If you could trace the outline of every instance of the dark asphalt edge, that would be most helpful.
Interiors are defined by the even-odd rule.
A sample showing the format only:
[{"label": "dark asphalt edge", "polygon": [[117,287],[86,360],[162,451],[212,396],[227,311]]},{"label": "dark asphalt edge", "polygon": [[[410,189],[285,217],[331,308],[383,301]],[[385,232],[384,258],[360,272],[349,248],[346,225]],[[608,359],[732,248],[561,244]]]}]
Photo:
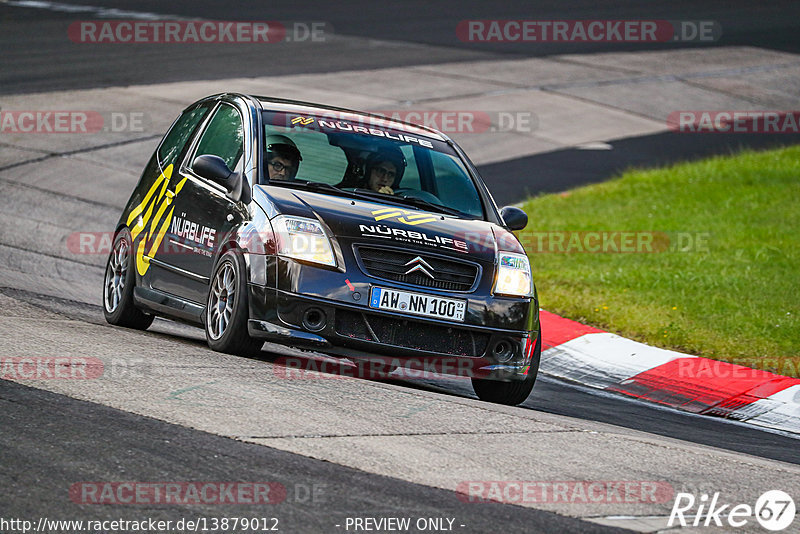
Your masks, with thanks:
[{"label": "dark asphalt edge", "polygon": [[[789,134],[679,133],[669,132],[605,141],[613,148],[606,150],[592,150],[577,148],[568,148],[505,161],[476,166],[499,206],[520,203],[531,197],[546,193],[557,193],[585,185],[603,182],[618,176],[627,170],[638,169],[649,169],[698,160],[720,155],[732,155],[745,150],[766,150],[800,144],[800,134]],[[532,217],[531,226],[536,223]]]},{"label": "dark asphalt edge", "polygon": [[[379,475],[265,446],[247,443],[4,380],[0,382],[0,418],[4,431],[0,436],[0,476],[8,489],[0,495],[0,506],[4,517],[80,519],[138,519],[145,517],[174,521],[181,517],[208,517],[253,515],[279,517],[285,532],[336,532],[346,517],[455,517],[459,532],[487,532],[501,529],[507,532],[627,532],[620,529],[601,526],[551,512],[508,504],[460,502],[455,491],[449,491]],[[288,497],[283,503],[258,507],[251,505],[110,505],[78,504],[70,500],[69,487],[80,482],[113,482],[118,481],[160,482],[209,481],[277,482],[287,487]],[[323,488],[322,497],[311,503],[296,498],[298,485],[303,488]]]}]

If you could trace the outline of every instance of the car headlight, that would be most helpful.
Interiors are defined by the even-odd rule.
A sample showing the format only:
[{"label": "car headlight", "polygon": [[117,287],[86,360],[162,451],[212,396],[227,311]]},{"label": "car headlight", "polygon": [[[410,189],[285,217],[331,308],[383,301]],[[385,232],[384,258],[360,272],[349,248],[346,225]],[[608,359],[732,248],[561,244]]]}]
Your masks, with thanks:
[{"label": "car headlight", "polygon": [[276,234],[278,247],[278,254],[300,260],[325,265],[336,266],[336,261],[330,241],[319,221],[300,217],[278,216],[273,221],[273,226]]},{"label": "car headlight", "polygon": [[494,293],[497,294],[514,296],[531,297],[533,293],[532,276],[528,257],[524,255],[520,254],[505,252],[499,252],[499,258],[497,271],[494,288]]}]

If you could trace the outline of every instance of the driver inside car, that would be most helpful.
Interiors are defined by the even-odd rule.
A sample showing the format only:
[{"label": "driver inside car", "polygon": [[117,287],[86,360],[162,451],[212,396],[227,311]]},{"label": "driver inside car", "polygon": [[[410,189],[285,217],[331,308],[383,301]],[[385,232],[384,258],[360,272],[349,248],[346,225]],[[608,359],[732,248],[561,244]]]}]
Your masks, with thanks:
[{"label": "driver inside car", "polygon": [[365,164],[366,185],[368,189],[384,194],[393,195],[394,193],[393,187],[396,188],[399,184],[406,166],[405,158],[399,149],[393,148],[375,152],[368,157]]}]

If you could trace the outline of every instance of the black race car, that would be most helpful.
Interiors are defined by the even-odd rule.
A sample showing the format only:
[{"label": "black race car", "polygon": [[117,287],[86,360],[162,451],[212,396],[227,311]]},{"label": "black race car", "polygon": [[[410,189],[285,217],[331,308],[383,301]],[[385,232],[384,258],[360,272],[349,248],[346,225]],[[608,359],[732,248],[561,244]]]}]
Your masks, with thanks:
[{"label": "black race car", "polygon": [[418,367],[471,377],[476,394],[483,400],[515,405],[526,400],[537,374],[541,349],[538,303],[527,256],[512,231],[526,227],[527,215],[514,206],[498,209],[472,163],[454,142],[438,131],[360,112],[287,100],[221,93],[191,104],[175,121],[149,161],[119,221],[105,274],[103,300],[108,323],[144,330],[159,315],[203,326],[211,349],[231,353],[255,353],[266,339],[375,365],[384,371]]}]

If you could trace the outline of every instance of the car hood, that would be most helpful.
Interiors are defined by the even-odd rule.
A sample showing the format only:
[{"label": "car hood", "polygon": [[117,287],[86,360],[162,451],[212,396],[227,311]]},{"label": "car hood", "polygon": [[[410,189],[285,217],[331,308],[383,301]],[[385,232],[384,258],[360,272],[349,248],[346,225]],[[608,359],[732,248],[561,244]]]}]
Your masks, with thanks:
[{"label": "car hood", "polygon": [[518,240],[514,235],[498,225],[486,221],[463,219],[411,207],[281,187],[256,186],[254,198],[265,210],[270,218],[283,214],[317,219],[327,226],[334,238],[344,245],[365,243],[399,247],[450,255],[481,262],[494,263],[497,249],[515,252],[523,252]]}]

